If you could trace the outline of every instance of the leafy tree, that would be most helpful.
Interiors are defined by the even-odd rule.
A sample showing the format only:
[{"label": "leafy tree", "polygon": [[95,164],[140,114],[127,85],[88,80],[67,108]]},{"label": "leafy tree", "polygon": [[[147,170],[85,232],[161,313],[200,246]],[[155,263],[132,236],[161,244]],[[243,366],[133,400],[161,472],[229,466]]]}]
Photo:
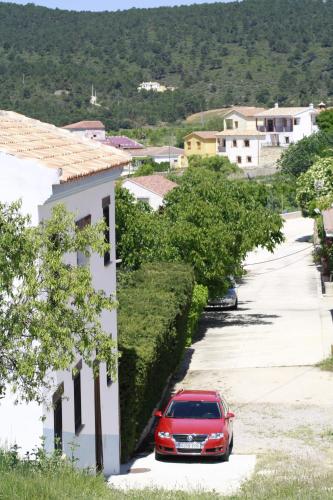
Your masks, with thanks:
[{"label": "leafy tree", "polygon": [[331,150],[333,146],[333,133],[329,132],[320,132],[307,137],[306,137],[296,143],[289,146],[283,153],[279,161],[279,165],[283,173],[297,177],[304,172],[315,162],[317,158],[332,155]]},{"label": "leafy tree", "polygon": [[304,215],[309,216],[314,216],[316,208],[321,209],[328,208],[331,204],[333,200],[333,157],[329,158],[320,159],[305,172],[298,177],[297,184],[297,199],[302,209]]},{"label": "leafy tree", "polygon": [[46,376],[49,371],[66,370],[75,360],[78,352],[91,367],[95,359],[100,362],[107,362],[113,372],[115,364],[114,343],[108,334],[103,331],[100,321],[100,315],[103,310],[110,310],[114,308],[114,300],[103,292],[94,289],[89,268],[71,265],[67,255],[80,251],[88,258],[92,251],[102,255],[106,248],[103,235],[104,222],[81,229],[76,226],[74,214],[68,213],[61,204],[53,209],[52,216],[37,227],[29,227],[29,218],[21,215],[19,202],[10,205],[0,204],[0,394],[5,394],[8,384],[13,385],[25,400],[42,399],[42,387],[46,384]]},{"label": "leafy tree", "polygon": [[217,155],[208,157],[202,157],[198,155],[193,155],[189,157],[189,166],[195,168],[204,168],[212,171],[219,172],[222,174],[227,175],[235,173],[240,172],[239,167],[235,164],[231,163],[227,157]]},{"label": "leafy tree", "polygon": [[329,131],[333,132],[333,109],[329,109],[320,113],[317,117],[317,122],[320,129],[324,131]]}]

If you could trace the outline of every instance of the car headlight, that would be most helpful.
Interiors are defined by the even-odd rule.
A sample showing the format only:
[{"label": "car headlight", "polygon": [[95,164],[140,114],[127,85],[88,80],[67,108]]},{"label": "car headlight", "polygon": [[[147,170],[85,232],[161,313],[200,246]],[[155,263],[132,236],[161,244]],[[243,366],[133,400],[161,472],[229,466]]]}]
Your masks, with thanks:
[{"label": "car headlight", "polygon": [[224,437],[224,433],[213,433],[209,435],[210,439],[220,439]]},{"label": "car headlight", "polygon": [[165,432],[162,431],[158,432],[158,437],[163,438],[170,438],[170,434],[169,432]]}]

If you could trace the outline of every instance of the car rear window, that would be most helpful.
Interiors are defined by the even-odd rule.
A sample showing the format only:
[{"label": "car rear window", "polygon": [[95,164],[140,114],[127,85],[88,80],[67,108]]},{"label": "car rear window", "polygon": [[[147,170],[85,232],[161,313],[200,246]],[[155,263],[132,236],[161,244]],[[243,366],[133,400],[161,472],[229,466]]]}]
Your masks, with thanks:
[{"label": "car rear window", "polygon": [[172,401],[166,412],[165,416],[169,418],[180,419],[217,419],[221,418],[220,410],[217,402],[190,401]]}]

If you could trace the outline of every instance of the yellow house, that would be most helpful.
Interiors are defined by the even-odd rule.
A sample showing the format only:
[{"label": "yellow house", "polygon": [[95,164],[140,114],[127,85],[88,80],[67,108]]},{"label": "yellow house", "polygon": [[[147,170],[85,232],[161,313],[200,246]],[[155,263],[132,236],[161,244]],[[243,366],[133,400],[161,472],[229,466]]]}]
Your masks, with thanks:
[{"label": "yellow house", "polygon": [[192,155],[209,156],[213,156],[217,154],[217,136],[216,138],[217,131],[196,131],[191,133],[184,137],[184,145],[185,157],[188,157]]}]

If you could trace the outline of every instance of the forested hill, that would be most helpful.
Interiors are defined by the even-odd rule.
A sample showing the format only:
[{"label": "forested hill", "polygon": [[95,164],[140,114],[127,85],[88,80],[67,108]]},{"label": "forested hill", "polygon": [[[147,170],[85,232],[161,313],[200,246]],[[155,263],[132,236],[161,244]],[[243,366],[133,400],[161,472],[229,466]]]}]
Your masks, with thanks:
[{"label": "forested hill", "polygon": [[[242,2],[205,4],[182,7],[150,9],[133,9],[126,11],[95,13],[52,10],[32,5],[20,6],[14,4],[0,3],[0,109],[11,109],[58,124],[62,124],[86,118],[98,117],[104,119],[109,127],[125,127],[180,119],[193,112],[236,104],[251,104],[269,105],[278,99],[281,104],[304,105],[321,101],[333,102],[333,0],[246,0]],[[177,87],[177,91],[158,94],[137,91],[138,84],[146,80],[154,80]],[[101,107],[89,106],[91,83],[95,85]],[[59,90],[67,91],[62,95],[54,95]]]}]

